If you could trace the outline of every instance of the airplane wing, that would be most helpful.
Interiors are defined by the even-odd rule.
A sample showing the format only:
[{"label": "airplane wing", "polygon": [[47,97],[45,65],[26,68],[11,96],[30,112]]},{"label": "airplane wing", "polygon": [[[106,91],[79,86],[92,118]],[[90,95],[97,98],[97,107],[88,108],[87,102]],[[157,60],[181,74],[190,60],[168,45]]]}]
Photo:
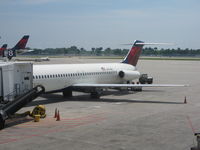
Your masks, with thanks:
[{"label": "airplane wing", "polygon": [[87,88],[91,87],[90,88],[94,87],[99,88],[113,88],[128,87],[186,87],[190,85],[173,84],[93,84],[81,83],[79,84],[75,84],[71,86],[74,87],[89,87]]}]

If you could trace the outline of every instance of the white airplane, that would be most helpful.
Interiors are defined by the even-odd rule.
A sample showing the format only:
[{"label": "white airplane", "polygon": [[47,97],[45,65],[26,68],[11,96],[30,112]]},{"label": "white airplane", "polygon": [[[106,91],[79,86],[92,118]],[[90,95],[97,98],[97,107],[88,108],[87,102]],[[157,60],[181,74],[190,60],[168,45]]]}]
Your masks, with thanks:
[{"label": "white airplane", "polygon": [[131,84],[133,79],[138,79],[140,76],[140,72],[135,68],[142,50],[142,46],[149,44],[159,44],[157,43],[145,43],[141,41],[136,40],[133,45],[129,52],[122,62],[116,63],[105,63],[83,64],[62,64],[40,65],[33,65],[33,80],[34,86],[39,85],[43,85],[45,88],[45,92],[58,92],[62,91],[64,97],[72,96],[72,91],[75,90],[91,93],[91,97],[95,98],[99,98],[102,89],[109,88],[118,88],[131,87],[135,88],[140,87],[182,87],[187,85],[163,84]]}]

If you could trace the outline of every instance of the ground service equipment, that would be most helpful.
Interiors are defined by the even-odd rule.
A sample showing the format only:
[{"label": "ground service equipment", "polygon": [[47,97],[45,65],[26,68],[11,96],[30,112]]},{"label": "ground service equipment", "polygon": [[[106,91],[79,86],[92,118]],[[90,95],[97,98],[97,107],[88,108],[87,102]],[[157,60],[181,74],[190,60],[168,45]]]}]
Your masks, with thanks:
[{"label": "ground service equipment", "polygon": [[141,74],[140,79],[139,77],[139,82],[142,84],[152,84],[153,82],[153,77],[150,77],[146,74]]},{"label": "ground service equipment", "polygon": [[37,85],[37,86],[20,96],[14,100],[7,103],[8,104],[1,105],[0,110],[0,129],[3,129],[5,124],[5,120],[9,118],[9,116],[13,115],[16,112],[30,102],[36,98],[40,95],[45,91],[44,87],[40,85]]}]

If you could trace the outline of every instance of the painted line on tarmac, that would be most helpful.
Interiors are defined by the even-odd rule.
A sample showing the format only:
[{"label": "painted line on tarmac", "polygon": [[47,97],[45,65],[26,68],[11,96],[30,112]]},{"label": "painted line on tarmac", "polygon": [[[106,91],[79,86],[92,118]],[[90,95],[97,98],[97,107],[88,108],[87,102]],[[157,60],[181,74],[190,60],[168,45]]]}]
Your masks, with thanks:
[{"label": "painted line on tarmac", "polygon": [[[38,124],[37,126],[32,125],[35,124],[34,122],[30,123],[25,123],[20,125],[14,126],[18,128],[16,129],[6,129],[2,131],[4,132],[0,132],[0,144],[8,144],[8,143],[20,141],[35,137],[53,133],[66,131],[68,129],[78,127],[84,125],[95,123],[108,119],[105,117],[105,113],[100,113],[98,114],[93,114],[81,117],[73,118],[64,118],[60,121],[55,121],[55,118],[50,119],[49,118],[47,122],[43,122],[42,124]],[[51,127],[51,129],[41,128],[37,129],[33,127],[39,127],[44,124],[48,124],[48,126],[41,126],[44,127]],[[17,134],[12,134],[12,132],[17,132]],[[7,137],[6,139],[3,137]],[[31,133],[35,132],[34,133],[34,134]]]}]

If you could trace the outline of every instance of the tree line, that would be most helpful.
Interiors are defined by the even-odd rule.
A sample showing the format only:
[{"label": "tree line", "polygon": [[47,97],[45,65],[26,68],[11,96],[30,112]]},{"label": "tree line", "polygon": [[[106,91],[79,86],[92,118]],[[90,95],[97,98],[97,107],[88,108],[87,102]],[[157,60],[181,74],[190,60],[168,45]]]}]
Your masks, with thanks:
[{"label": "tree line", "polygon": [[[55,48],[37,49],[33,49],[33,51],[25,54],[26,55],[55,55],[82,56],[124,56],[128,53],[129,49],[113,49],[109,48],[103,49],[103,47],[99,47],[95,48],[94,47],[89,50],[87,50],[83,48],[79,48],[75,46],[72,46],[68,48]],[[145,47],[144,49],[143,47],[142,55],[145,56],[200,56],[200,49],[187,49],[189,48],[183,49],[179,48],[175,49],[159,49],[156,47],[153,48],[149,47]],[[30,49],[32,48],[27,48]]]}]

